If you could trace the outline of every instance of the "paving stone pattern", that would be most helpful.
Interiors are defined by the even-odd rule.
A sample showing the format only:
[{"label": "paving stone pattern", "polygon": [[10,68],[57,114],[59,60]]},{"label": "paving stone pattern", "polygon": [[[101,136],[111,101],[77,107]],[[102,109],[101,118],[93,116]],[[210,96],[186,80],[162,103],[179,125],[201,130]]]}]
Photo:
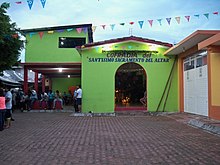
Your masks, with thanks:
[{"label": "paving stone pattern", "polygon": [[105,117],[71,117],[69,113],[29,113],[14,113],[15,120],[12,124],[11,128],[0,132],[0,165],[91,165],[154,165],[158,164],[163,165],[175,165],[179,164],[188,165],[220,165],[220,136],[208,133],[203,130],[192,127],[165,116],[127,116]]}]

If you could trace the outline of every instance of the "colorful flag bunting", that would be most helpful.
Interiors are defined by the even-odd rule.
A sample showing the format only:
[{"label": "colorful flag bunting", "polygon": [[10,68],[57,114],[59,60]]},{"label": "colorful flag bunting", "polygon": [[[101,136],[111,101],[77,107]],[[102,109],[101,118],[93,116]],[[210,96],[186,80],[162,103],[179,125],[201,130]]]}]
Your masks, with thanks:
[{"label": "colorful flag bunting", "polygon": [[70,28],[66,30],[69,32],[73,30],[73,29],[74,28]]},{"label": "colorful flag bunting", "polygon": [[179,25],[180,23],[180,17],[175,17],[176,20]]},{"label": "colorful flag bunting", "polygon": [[162,19],[157,19],[158,23],[159,21],[160,27],[162,24]]},{"label": "colorful flag bunting", "polygon": [[201,15],[198,14],[194,15],[195,17],[199,18],[199,16]]},{"label": "colorful flag bunting", "polygon": [[209,18],[209,13],[205,13],[204,15],[208,20]]},{"label": "colorful flag bunting", "polygon": [[38,33],[40,37],[40,38],[41,40],[44,34],[44,32],[40,32]]},{"label": "colorful flag bunting", "polygon": [[33,32],[29,33],[30,39],[35,33],[36,35],[36,32]]},{"label": "colorful flag bunting", "polygon": [[166,18],[167,21],[170,26],[171,18]]},{"label": "colorful flag bunting", "polygon": [[48,34],[53,34],[55,32],[53,31],[48,31]]},{"label": "colorful flag bunting", "polygon": [[116,24],[110,24],[110,26],[113,32],[115,25]]},{"label": "colorful flag bunting", "polygon": [[16,33],[17,34],[13,34],[12,37],[16,39],[18,38],[18,34]]},{"label": "colorful flag bunting", "polygon": [[55,30],[59,33],[65,32],[64,31],[64,30]]},{"label": "colorful flag bunting", "polygon": [[140,28],[142,29],[144,22],[145,21],[138,21]]},{"label": "colorful flag bunting", "polygon": [[27,1],[28,4],[30,11],[33,5],[33,0],[27,0]]},{"label": "colorful flag bunting", "polygon": [[82,28],[76,28],[76,30],[79,34],[80,33],[82,32]]},{"label": "colorful flag bunting", "polygon": [[153,22],[153,20],[148,20],[149,23],[152,28]]},{"label": "colorful flag bunting", "polygon": [[190,17],[191,16],[185,16],[185,17],[189,23]]},{"label": "colorful flag bunting", "polygon": [[120,23],[120,25],[124,26],[126,24],[124,23]]},{"label": "colorful flag bunting", "polygon": [[101,25],[104,30],[105,30],[106,25]]},{"label": "colorful flag bunting", "polygon": [[87,27],[84,27],[83,30],[84,33],[86,34],[88,31]]},{"label": "colorful flag bunting", "polygon": [[40,0],[43,7],[44,8],[46,1],[47,0]]},{"label": "colorful flag bunting", "polygon": [[130,25],[133,25],[135,23],[133,22],[129,22]]},{"label": "colorful flag bunting", "polygon": [[97,27],[98,26],[92,26],[92,32],[96,32],[95,31]]},{"label": "colorful flag bunting", "polygon": [[16,1],[18,2],[14,2],[17,4],[22,4],[22,1]]},{"label": "colorful flag bunting", "polygon": [[214,15],[218,15],[218,12],[213,12]]}]

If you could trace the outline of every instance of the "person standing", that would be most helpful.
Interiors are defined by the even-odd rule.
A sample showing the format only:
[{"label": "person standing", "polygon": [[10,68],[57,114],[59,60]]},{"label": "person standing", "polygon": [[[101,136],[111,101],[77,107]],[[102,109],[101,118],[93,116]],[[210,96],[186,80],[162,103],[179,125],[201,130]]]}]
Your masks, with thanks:
[{"label": "person standing", "polygon": [[6,127],[4,128],[9,128],[11,125],[12,111],[12,94],[8,88],[6,86],[5,91],[6,92],[5,95],[6,109],[5,117],[6,121]]},{"label": "person standing", "polygon": [[81,112],[82,96],[82,90],[80,85],[78,86],[77,87],[76,96],[77,100],[78,112]]},{"label": "person standing", "polygon": [[73,101],[75,112],[78,112],[77,97],[76,99],[77,95],[77,88],[75,88],[74,92]]},{"label": "person standing", "polygon": [[5,102],[4,91],[1,87],[0,89],[0,131],[3,131],[4,129],[5,114],[5,107],[6,109]]}]

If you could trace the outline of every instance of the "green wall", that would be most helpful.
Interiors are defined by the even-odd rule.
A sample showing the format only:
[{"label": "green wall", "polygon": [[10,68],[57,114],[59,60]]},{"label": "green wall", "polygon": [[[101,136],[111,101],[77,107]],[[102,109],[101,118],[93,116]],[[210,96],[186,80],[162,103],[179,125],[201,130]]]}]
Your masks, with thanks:
[{"label": "green wall", "polygon": [[44,31],[44,36],[43,34],[42,40],[40,37],[38,33],[27,33],[26,36],[27,41],[26,46],[26,51],[25,62],[60,62],[58,63],[66,62],[70,63],[71,62],[81,62],[81,58],[77,50],[73,48],[59,48],[59,37],[82,37],[86,38],[86,43],[88,43],[88,34],[83,32],[79,33],[74,29],[73,31],[69,31],[59,32],[54,31],[54,33],[50,34],[49,35],[47,31]]},{"label": "green wall", "polygon": [[[106,113],[110,113],[114,112],[114,108],[115,104],[114,100],[115,94],[115,74],[117,70],[120,66],[127,62],[116,62],[114,58],[114,62],[95,61],[94,59],[107,57],[107,53],[102,50],[111,49],[118,50],[122,49],[133,50],[149,50],[153,47],[145,43],[129,42],[125,43],[116,43],[112,45],[103,45],[89,49],[84,49],[82,52],[82,76],[83,102],[82,106],[83,112],[94,111],[92,112],[98,113],[102,112]],[[163,56],[163,52],[168,49],[161,46],[154,46],[154,50],[159,52],[155,55],[150,56],[152,62],[145,62],[146,58],[143,56],[143,52],[138,52],[138,58],[139,58],[145,61],[135,62],[139,64],[145,69],[147,76],[147,85],[148,107],[148,111],[156,111],[157,108],[163,93],[174,61],[174,58],[167,57]],[[177,69],[177,65],[175,65],[175,69],[172,78],[172,82],[170,90],[166,103],[165,111],[178,111],[178,94]],[[157,58],[169,59],[169,62],[155,62]],[[163,105],[165,99],[163,99],[162,104],[159,108],[161,112]]]},{"label": "green wall", "polygon": [[81,79],[79,78],[53,78],[51,79],[52,81],[52,90],[54,91],[58,90],[63,94],[64,92],[68,93],[68,87],[79,85],[81,84]]}]

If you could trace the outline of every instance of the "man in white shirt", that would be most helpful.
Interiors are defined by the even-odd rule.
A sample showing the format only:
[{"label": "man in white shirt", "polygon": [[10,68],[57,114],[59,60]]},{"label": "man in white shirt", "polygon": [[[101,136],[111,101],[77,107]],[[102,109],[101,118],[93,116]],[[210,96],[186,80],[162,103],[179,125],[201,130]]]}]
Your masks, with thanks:
[{"label": "man in white shirt", "polygon": [[82,96],[82,90],[80,84],[78,87],[77,85],[76,96],[77,100],[78,112],[81,112]]},{"label": "man in white shirt", "polygon": [[11,124],[12,111],[11,113],[12,109],[12,94],[8,88],[6,86],[5,91],[6,93],[5,94],[6,108],[6,112],[5,116],[6,120],[6,128],[9,128]]}]

